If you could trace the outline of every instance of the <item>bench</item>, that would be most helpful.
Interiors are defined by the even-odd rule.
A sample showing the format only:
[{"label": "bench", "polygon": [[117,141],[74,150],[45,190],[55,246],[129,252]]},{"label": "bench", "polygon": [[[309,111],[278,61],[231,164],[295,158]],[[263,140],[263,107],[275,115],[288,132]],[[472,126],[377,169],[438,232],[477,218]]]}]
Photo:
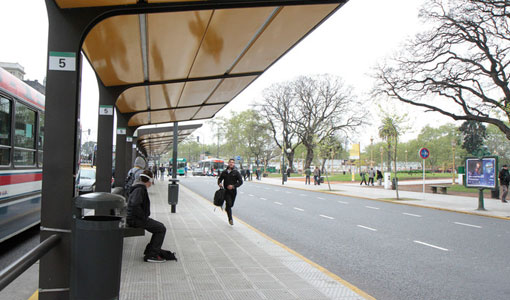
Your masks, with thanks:
[{"label": "bench", "polygon": [[432,193],[438,193],[438,189],[442,194],[447,194],[447,192],[448,186],[435,185],[431,185],[430,187],[432,191]]},{"label": "bench", "polygon": [[[130,227],[126,223],[122,229],[123,231],[123,235],[126,239],[126,237],[145,236],[145,230],[144,228],[140,228]],[[111,193],[119,195],[124,196],[124,188],[120,187],[116,187],[111,190]],[[127,212],[125,207],[120,210],[119,215],[125,220]]]}]

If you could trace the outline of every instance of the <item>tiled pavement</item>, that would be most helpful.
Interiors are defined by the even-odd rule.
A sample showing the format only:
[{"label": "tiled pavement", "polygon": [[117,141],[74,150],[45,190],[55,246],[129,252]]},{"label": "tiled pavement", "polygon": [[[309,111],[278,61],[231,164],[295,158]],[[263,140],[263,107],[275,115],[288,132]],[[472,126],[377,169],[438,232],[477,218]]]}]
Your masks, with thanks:
[{"label": "tiled pavement", "polygon": [[303,258],[290,252],[284,247],[270,240],[241,222],[234,220],[235,226],[228,225],[225,213],[218,209],[214,210],[212,204],[184,187],[180,186],[179,203],[175,214],[170,213],[170,207],[167,203],[167,185],[159,182],[148,190],[152,204],[151,209],[152,217],[166,225],[167,231],[163,248],[176,252],[179,260],[162,263],[147,263],[142,260],[143,250],[150,237],[150,232],[142,237],[133,237],[124,239],[124,248],[120,299],[155,299],[212,299],[224,300],[275,299],[338,299],[346,300],[374,299],[335,276],[330,276]]}]

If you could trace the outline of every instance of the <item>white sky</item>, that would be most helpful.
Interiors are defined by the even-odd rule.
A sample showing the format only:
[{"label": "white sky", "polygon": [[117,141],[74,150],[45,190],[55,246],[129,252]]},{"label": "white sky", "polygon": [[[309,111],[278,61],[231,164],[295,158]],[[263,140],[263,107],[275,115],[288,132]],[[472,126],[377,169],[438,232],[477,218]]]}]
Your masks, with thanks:
[{"label": "white sky", "polygon": [[[217,115],[226,116],[231,111],[241,111],[260,98],[261,91],[272,83],[289,80],[298,75],[306,74],[329,73],[342,77],[362,99],[372,86],[373,80],[368,75],[376,62],[396,51],[403,42],[420,30],[422,26],[417,17],[419,8],[424,0],[351,0],[334,15],[264,74]],[[17,62],[24,66],[26,74],[25,79],[38,80],[42,82],[46,74],[47,52],[47,39],[48,23],[44,0],[33,0],[11,1],[1,0],[0,5],[0,26],[2,30],[0,52],[0,62]],[[84,130],[92,128],[91,141],[97,133],[97,115],[98,95],[96,79],[90,66],[85,61],[83,70],[82,85],[82,126]],[[428,113],[426,118],[416,117],[423,114],[414,107],[405,106],[400,103],[393,103],[391,109],[409,113],[413,129],[403,139],[413,138],[422,127],[427,124],[439,125],[452,121],[438,114]],[[367,108],[373,112],[372,125],[365,128],[361,138],[362,147],[368,143],[371,135],[377,142],[378,108],[367,101]],[[201,142],[212,143],[212,136],[207,125],[195,133],[201,136]]]}]

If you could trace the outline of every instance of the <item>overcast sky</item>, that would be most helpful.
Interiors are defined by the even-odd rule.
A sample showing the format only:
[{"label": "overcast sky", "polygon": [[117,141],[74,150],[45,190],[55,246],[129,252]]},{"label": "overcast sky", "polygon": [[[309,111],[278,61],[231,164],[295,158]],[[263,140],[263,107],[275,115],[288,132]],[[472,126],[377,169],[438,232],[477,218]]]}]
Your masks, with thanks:
[{"label": "overcast sky", "polygon": [[[362,97],[371,89],[373,80],[369,76],[372,68],[376,63],[397,50],[406,39],[411,37],[423,27],[417,17],[419,8],[424,0],[351,0],[320,27],[264,74],[217,115],[226,116],[231,110],[240,111],[260,98],[261,91],[272,83],[289,80],[300,74],[332,73],[341,77]],[[0,1],[2,40],[0,51],[0,62],[17,62],[24,66],[26,74],[25,79],[36,79],[42,82],[46,74],[48,22],[44,0]],[[97,133],[97,114],[98,96],[96,80],[91,68],[85,63],[82,80],[82,129],[92,128],[92,140]],[[426,119],[429,124],[443,124],[449,120],[437,114],[428,113],[427,118],[417,118],[418,112],[415,108],[394,102],[392,109],[409,113],[413,130],[405,136],[412,139],[425,123],[421,120]],[[361,139],[362,147],[368,143],[371,135],[377,140],[378,114],[376,106],[370,105],[367,100],[367,108],[373,112],[372,125],[365,128]],[[211,143],[210,129],[206,127],[196,132],[207,143]]]}]

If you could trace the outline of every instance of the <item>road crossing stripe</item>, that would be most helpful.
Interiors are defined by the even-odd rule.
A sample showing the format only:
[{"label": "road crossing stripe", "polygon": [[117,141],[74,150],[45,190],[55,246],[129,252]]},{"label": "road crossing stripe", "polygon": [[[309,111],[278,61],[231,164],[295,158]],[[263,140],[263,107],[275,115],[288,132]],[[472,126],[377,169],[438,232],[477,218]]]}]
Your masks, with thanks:
[{"label": "road crossing stripe", "polygon": [[372,209],[379,210],[380,208],[369,206],[364,206],[367,208]]},{"label": "road crossing stripe", "polygon": [[305,210],[300,208],[294,207],[294,209],[299,211],[303,211]]},{"label": "road crossing stripe", "polygon": [[421,217],[423,216],[415,214],[407,213],[402,213],[405,215],[416,217]]},{"label": "road crossing stripe", "polygon": [[444,251],[449,251],[448,249],[437,246],[430,244],[415,240],[414,242],[420,244],[431,247],[437,249]]},{"label": "road crossing stripe", "polygon": [[278,205],[283,205],[283,203],[279,202],[273,202]]},{"label": "road crossing stripe", "polygon": [[329,216],[323,215],[321,214],[320,216],[324,218],[330,219],[334,219],[334,218]]},{"label": "road crossing stripe", "polygon": [[464,223],[456,222],[453,223],[456,224],[466,226],[478,228],[482,228],[481,226],[468,224]]},{"label": "road crossing stripe", "polygon": [[373,231],[377,231],[377,229],[371,228],[366,226],[360,225],[358,225],[356,226],[362,228]]}]

